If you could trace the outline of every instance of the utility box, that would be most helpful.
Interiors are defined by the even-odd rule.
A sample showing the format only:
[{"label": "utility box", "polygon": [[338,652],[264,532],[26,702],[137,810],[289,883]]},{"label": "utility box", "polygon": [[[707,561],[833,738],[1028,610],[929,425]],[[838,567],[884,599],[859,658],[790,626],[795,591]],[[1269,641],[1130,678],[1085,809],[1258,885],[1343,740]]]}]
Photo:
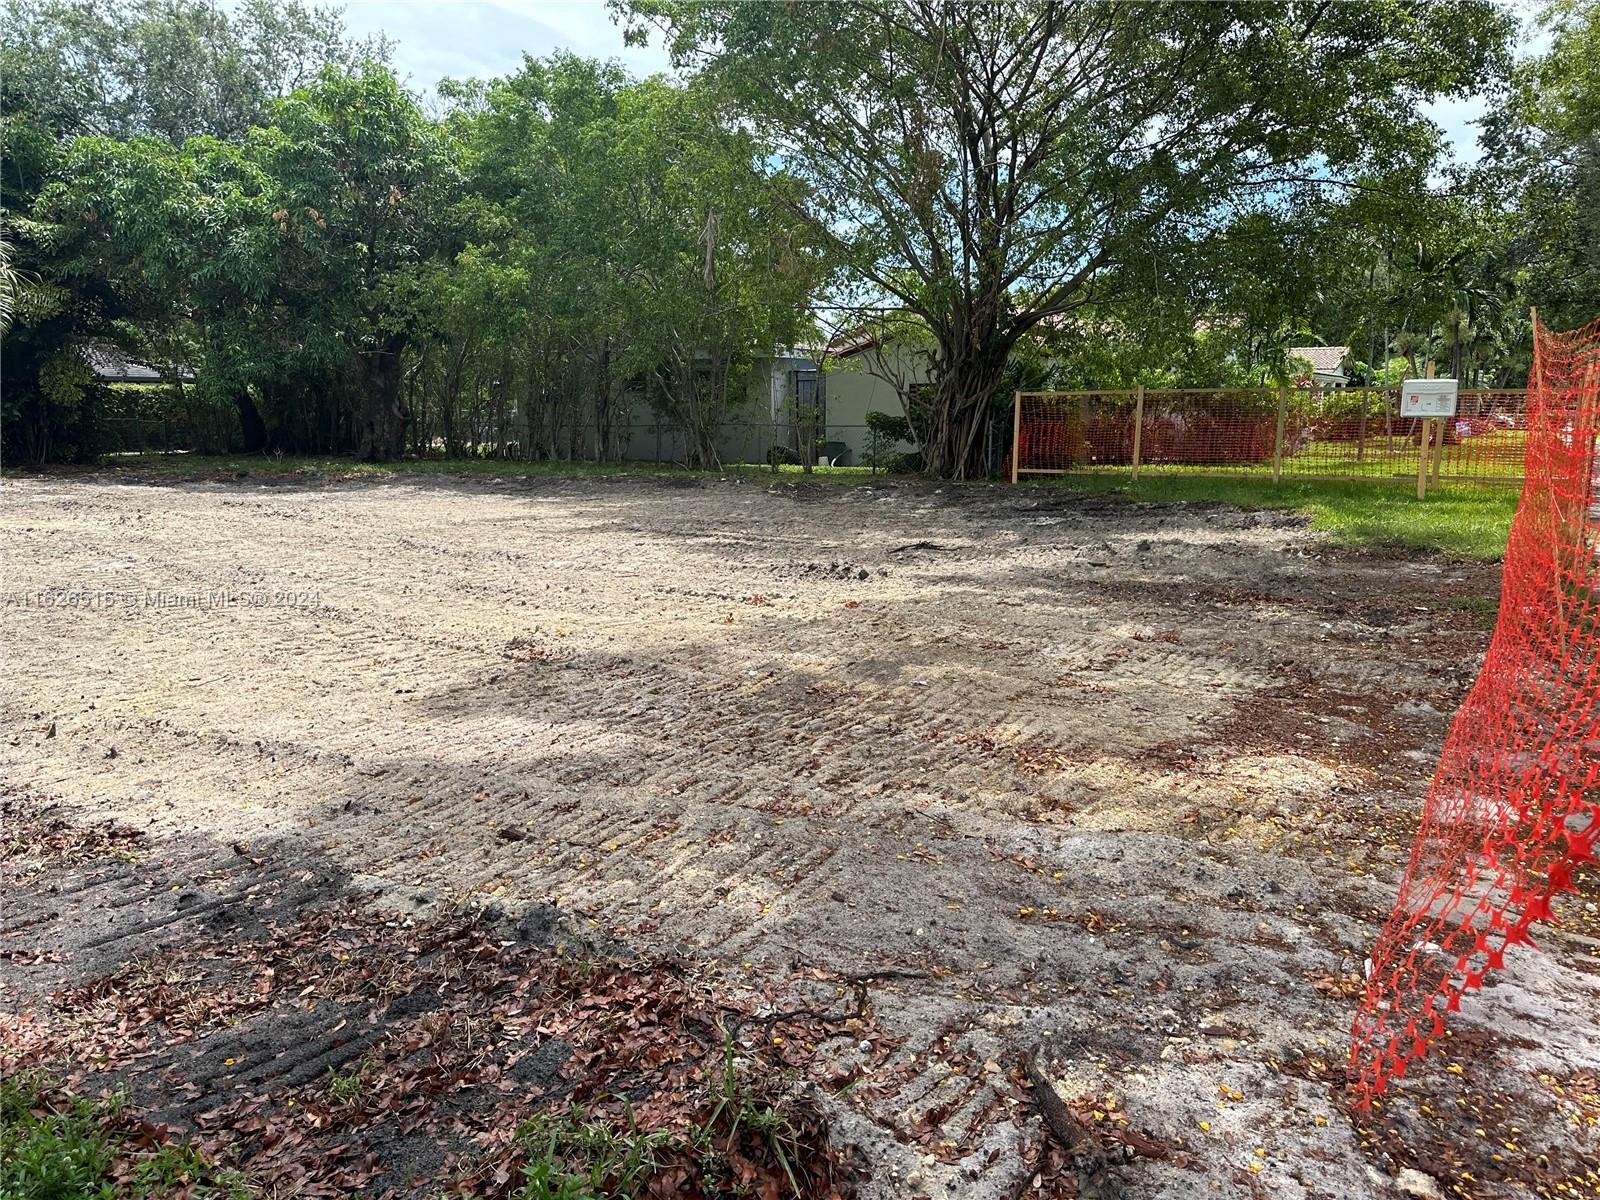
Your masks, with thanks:
[{"label": "utility box", "polygon": [[1407,379],[1402,382],[1400,413],[1401,418],[1431,418],[1454,417],[1457,407],[1458,380],[1452,379],[1433,379]]}]

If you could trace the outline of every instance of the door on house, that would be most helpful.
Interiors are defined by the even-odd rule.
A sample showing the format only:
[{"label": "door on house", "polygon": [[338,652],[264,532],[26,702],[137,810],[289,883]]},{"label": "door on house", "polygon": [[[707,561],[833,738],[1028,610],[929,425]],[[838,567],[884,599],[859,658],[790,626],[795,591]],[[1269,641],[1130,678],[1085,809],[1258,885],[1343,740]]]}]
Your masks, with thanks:
[{"label": "door on house", "polygon": [[794,417],[792,427],[794,442],[793,447],[801,463],[814,464],[818,446],[826,436],[826,390],[823,375],[818,369],[790,371],[790,391],[794,401]]}]

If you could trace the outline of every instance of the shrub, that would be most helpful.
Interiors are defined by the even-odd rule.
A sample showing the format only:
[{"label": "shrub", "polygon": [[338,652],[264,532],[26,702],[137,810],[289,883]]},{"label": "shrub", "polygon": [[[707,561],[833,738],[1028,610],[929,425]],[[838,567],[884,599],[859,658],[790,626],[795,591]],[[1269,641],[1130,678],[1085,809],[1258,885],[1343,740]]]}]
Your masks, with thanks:
[{"label": "shrub", "polygon": [[[866,452],[867,462],[875,474],[880,467],[887,466],[890,460],[890,452],[897,443],[914,441],[910,423],[905,416],[873,411],[869,411],[864,418],[868,430]],[[896,460],[910,457],[904,454],[893,456]],[[921,456],[917,455],[918,469],[920,470]]]}]

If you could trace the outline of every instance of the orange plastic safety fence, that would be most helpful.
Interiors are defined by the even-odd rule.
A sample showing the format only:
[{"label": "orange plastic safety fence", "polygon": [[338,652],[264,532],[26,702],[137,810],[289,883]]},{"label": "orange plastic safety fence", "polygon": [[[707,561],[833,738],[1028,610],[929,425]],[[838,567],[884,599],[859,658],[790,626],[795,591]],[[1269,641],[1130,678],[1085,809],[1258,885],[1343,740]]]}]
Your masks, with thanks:
[{"label": "orange plastic safety fence", "polygon": [[1350,1065],[1356,1101],[1369,1104],[1443,1033],[1447,1018],[1492,970],[1504,967],[1507,948],[1532,944],[1531,926],[1553,918],[1580,865],[1594,860],[1600,825],[1600,484],[1595,447],[1600,425],[1600,327],[1600,322],[1574,333],[1556,334],[1535,326],[1534,372],[1530,380],[1524,486],[1505,558],[1499,620],[1481,672],[1450,729],[1424,808],[1421,827],[1397,901],[1368,963],[1365,996],[1353,1026]]}]

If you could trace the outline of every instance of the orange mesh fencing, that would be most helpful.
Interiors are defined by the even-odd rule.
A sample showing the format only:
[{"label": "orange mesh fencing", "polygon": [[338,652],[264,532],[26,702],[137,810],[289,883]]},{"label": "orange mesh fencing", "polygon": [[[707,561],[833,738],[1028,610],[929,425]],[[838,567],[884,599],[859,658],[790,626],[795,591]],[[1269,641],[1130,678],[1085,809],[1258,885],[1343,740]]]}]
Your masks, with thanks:
[{"label": "orange mesh fencing", "polygon": [[1368,1105],[1443,1033],[1447,1016],[1495,969],[1503,968],[1508,947],[1533,945],[1530,931],[1536,922],[1553,920],[1580,864],[1594,861],[1600,818],[1600,477],[1596,472],[1596,435],[1600,428],[1600,328],[1600,323],[1562,336],[1535,326],[1535,350],[1526,426],[1526,478],[1505,558],[1499,618],[1485,662],[1450,730],[1423,811],[1420,830],[1398,897],[1368,963],[1365,994],[1352,1031],[1350,1070],[1356,1102]]},{"label": "orange mesh fencing", "polygon": [[[1398,389],[1248,388],[1236,389],[1137,389],[1022,393],[1016,402],[1015,477],[1102,472],[1261,476],[1308,479],[1416,480],[1421,452],[1421,421],[1400,417]],[[1433,476],[1441,481],[1512,487],[1521,484],[1527,433],[1526,391],[1519,389],[1461,391],[1456,417],[1445,424],[1445,443]],[[1009,456],[1003,473],[1013,474]]]}]

